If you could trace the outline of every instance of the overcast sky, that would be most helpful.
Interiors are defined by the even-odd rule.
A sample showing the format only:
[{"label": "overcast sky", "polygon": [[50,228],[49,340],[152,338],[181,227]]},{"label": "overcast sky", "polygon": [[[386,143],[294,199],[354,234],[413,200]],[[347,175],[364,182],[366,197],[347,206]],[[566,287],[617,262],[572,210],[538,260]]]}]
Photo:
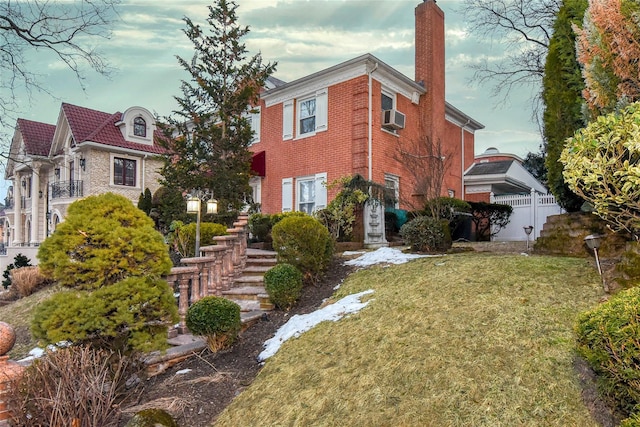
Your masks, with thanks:
[{"label": "overcast sky", "polygon": [[[116,70],[110,80],[91,72],[86,73],[86,92],[82,91],[73,74],[50,55],[39,53],[31,58],[31,66],[45,76],[43,80],[58,99],[42,94],[34,94],[30,105],[25,99],[20,117],[55,124],[62,101],[107,112],[123,111],[132,106],[139,105],[161,115],[168,115],[176,106],[173,96],[179,94],[180,80],[190,77],[178,65],[175,55],[190,59],[194,48],[182,31],[185,27],[182,18],[187,15],[195,22],[202,22],[208,13],[209,0],[122,0],[119,10],[121,20],[116,23],[111,40],[100,40],[99,48]],[[420,0],[367,1],[355,0],[237,0],[239,22],[250,27],[250,32],[244,40],[250,55],[261,52],[264,60],[278,63],[275,76],[287,82],[369,52],[409,77],[414,77],[414,9]],[[446,49],[446,96],[448,102],[485,125],[485,129],[476,133],[476,154],[481,154],[488,146],[524,157],[529,151],[538,152],[541,140],[537,127],[531,120],[531,94],[525,90],[513,93],[506,104],[502,99],[491,98],[492,86],[480,87],[469,82],[473,72],[468,66],[483,57],[495,60],[502,55],[500,44],[483,41],[468,33],[460,11],[462,0],[440,0],[437,4],[445,13]]]}]

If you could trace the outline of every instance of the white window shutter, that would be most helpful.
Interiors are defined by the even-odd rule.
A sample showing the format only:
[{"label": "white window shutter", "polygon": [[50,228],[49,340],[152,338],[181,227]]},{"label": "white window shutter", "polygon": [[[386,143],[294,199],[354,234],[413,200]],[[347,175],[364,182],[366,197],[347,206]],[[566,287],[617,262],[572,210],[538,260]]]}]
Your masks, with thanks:
[{"label": "white window shutter", "polygon": [[260,142],[261,116],[261,111],[259,107],[258,107],[256,112],[251,114],[251,128],[254,133],[254,137],[252,141],[254,143]]},{"label": "white window shutter", "polygon": [[315,175],[315,210],[325,209],[327,205],[327,172],[321,173]]},{"label": "white window shutter", "polygon": [[282,212],[288,212],[292,211],[293,207],[293,178],[284,178],[282,181]]},{"label": "white window shutter", "polygon": [[325,88],[316,92],[316,132],[325,131],[328,127],[328,89]]},{"label": "white window shutter", "polygon": [[283,103],[283,140],[293,139],[293,100],[290,100]]}]

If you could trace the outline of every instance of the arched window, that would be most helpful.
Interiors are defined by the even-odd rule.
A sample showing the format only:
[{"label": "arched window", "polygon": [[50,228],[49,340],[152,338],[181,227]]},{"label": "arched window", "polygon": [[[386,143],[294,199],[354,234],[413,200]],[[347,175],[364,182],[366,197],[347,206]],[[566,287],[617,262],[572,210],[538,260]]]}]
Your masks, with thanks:
[{"label": "arched window", "polygon": [[134,134],[135,136],[146,137],[146,121],[141,117],[136,117],[134,120]]}]

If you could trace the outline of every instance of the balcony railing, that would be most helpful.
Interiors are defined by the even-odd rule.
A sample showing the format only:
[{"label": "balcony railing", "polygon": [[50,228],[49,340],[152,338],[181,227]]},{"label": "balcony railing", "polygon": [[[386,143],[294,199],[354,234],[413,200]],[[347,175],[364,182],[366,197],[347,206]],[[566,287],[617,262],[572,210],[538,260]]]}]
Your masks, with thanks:
[{"label": "balcony railing", "polygon": [[72,181],[63,181],[57,182],[50,184],[50,196],[52,199],[61,198],[66,198],[83,197],[83,181],[79,180],[74,180]]}]

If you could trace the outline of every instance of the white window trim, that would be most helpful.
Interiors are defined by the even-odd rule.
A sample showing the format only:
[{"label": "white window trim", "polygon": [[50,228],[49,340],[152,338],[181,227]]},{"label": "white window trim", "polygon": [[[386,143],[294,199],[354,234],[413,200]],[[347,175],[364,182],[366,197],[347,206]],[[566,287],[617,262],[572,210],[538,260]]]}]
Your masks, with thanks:
[{"label": "white window trim", "polygon": [[[381,101],[382,94],[386,95],[392,99],[392,109],[397,110],[397,93],[384,87],[382,87],[380,101]],[[395,136],[399,136],[397,131],[396,131],[392,129],[385,128],[381,122],[381,130],[387,133]],[[382,113],[382,107],[380,104],[381,108],[380,112]]]},{"label": "white window trim", "polygon": [[398,175],[387,173],[385,173],[384,176],[385,188],[390,188],[386,186],[387,181],[391,181],[394,182],[394,196],[395,200],[394,207],[395,209],[399,209],[399,204],[400,182],[400,178]]},{"label": "white window trim", "polygon": [[[142,172],[142,159],[138,157],[125,155],[122,154],[110,153],[109,172],[109,185],[121,189],[140,189],[141,187],[140,183]],[[120,158],[134,161],[136,162],[135,179],[135,186],[131,186],[116,184],[114,182],[114,166],[115,158]]]}]

